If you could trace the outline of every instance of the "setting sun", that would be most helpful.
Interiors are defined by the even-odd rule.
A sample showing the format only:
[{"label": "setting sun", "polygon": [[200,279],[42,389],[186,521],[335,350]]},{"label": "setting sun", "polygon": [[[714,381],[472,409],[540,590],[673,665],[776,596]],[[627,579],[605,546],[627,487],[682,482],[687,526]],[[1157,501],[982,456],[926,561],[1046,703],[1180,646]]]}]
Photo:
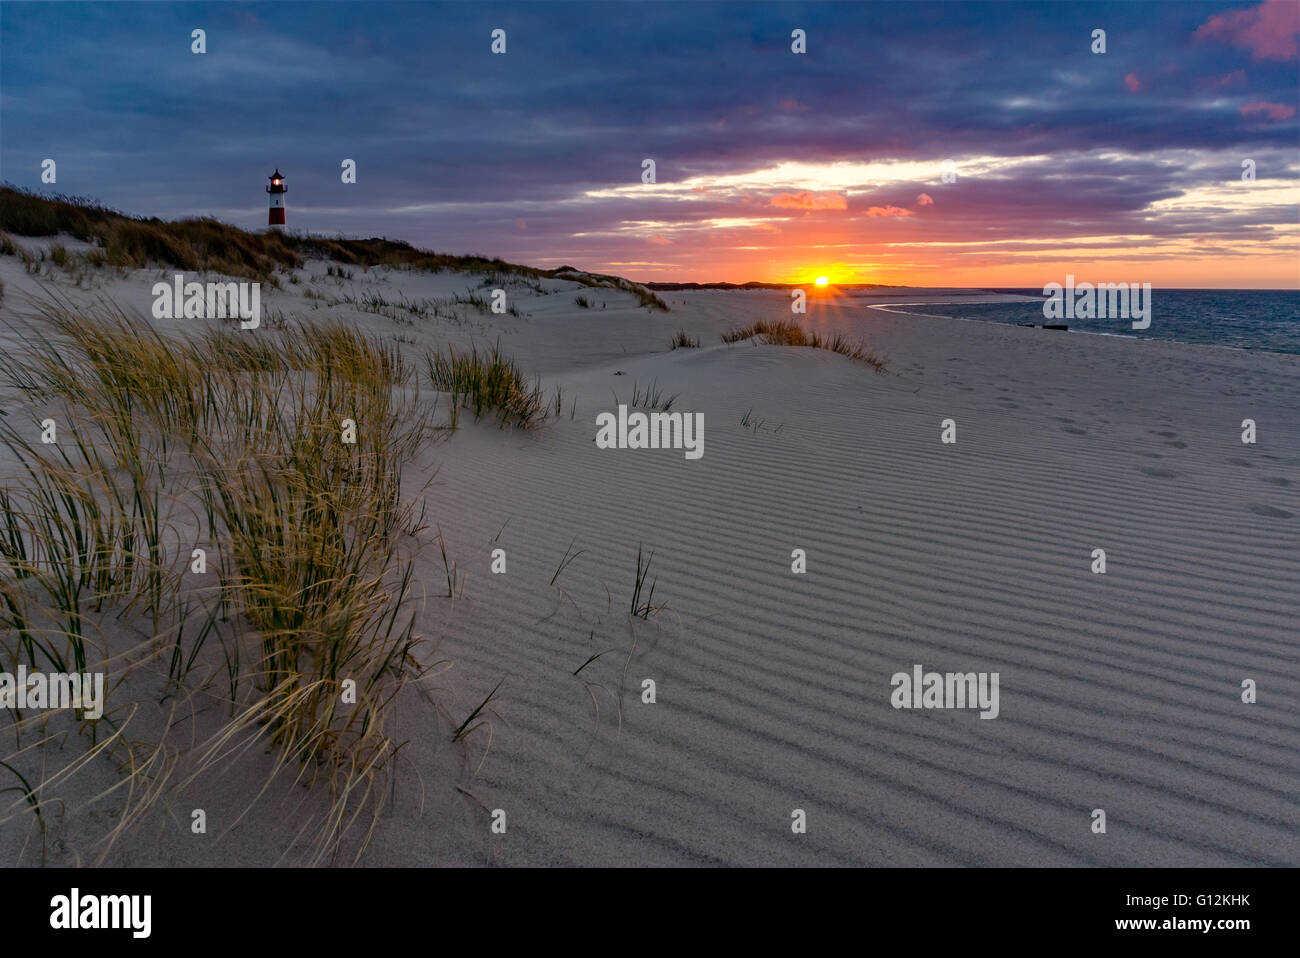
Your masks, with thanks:
[{"label": "setting sun", "polygon": [[828,285],[828,277],[824,276],[820,276],[815,279],[815,284],[818,286],[824,286]]}]

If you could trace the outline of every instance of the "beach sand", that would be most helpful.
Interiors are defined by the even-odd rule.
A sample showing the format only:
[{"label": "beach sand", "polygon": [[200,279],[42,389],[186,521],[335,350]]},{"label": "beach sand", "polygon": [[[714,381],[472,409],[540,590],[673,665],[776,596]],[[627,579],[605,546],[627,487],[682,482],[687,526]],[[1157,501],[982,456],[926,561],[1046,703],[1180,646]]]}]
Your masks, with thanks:
[{"label": "beach sand", "polygon": [[[465,322],[398,325],[385,316],[302,298],[309,285],[330,296],[443,297],[478,286],[480,276],[371,270],[337,281],[316,261],[280,291],[263,288],[263,311],[345,319],[418,350],[429,344],[497,343],[549,389],[563,387],[564,415],[527,434],[464,417],[454,436],[425,448],[407,470],[407,495],[424,498],[464,584],[451,600],[434,531],[418,561],[425,655],[451,666],[402,694],[399,739],[405,741],[389,804],[360,861],[365,865],[916,865],[1293,866],[1300,862],[1300,652],[1295,625],[1300,617],[1300,357],[902,315],[841,298],[813,299],[807,316],[794,317],[779,291],[662,292],[671,313],[638,308],[631,294],[544,279],[544,294],[506,287],[522,318],[465,311]],[[113,846],[111,865],[262,865],[295,859],[281,796],[269,794],[232,828],[261,775],[258,755],[202,791],[213,834],[190,835],[188,798]],[[652,382],[705,422],[703,457],[689,461],[679,449],[598,449],[595,419]],[[999,674],[1000,712],[893,708],[891,676],[914,669]],[[719,342],[721,331],[762,319],[789,319],[859,339],[888,360],[887,375],[824,350]],[[104,294],[148,318],[151,283],[173,271],[141,271],[63,293],[81,302]],[[24,324],[23,296],[41,293],[14,257],[0,257],[4,321]],[[77,863],[92,826],[71,813],[55,822],[50,864]],[[653,553],[654,617],[628,615],[639,546]],[[484,727],[454,745],[451,731],[500,683]],[[30,839],[12,822],[0,847],[6,862],[35,863]],[[69,788],[69,807],[113,778],[103,768]],[[701,349],[667,349],[678,328],[702,340]],[[494,548],[506,550],[507,573],[489,572]],[[1243,445],[1241,421],[1257,422],[1258,443]],[[794,549],[806,550],[807,573],[791,572]],[[1107,573],[1093,574],[1093,549],[1105,549]],[[1242,702],[1244,679],[1258,683],[1258,702]],[[941,443],[941,422],[952,419],[957,442]],[[806,813],[806,834],[791,831],[795,809]],[[181,334],[201,320],[156,323]],[[1106,833],[1093,832],[1093,810],[1105,810]],[[569,547],[580,553],[550,584]],[[655,702],[643,703],[643,682],[654,680]],[[491,831],[496,809],[504,812],[505,834]]]}]

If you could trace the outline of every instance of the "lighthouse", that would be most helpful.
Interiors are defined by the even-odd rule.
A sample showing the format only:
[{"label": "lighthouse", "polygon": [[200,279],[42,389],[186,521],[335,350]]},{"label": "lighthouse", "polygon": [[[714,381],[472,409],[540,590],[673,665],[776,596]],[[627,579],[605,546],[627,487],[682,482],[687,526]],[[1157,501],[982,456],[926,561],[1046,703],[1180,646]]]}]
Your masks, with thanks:
[{"label": "lighthouse", "polygon": [[285,206],[284,195],[287,189],[284,184],[284,179],[277,169],[270,177],[270,184],[266,189],[269,195],[269,211],[268,226],[273,227],[284,227],[286,222],[285,215]]}]

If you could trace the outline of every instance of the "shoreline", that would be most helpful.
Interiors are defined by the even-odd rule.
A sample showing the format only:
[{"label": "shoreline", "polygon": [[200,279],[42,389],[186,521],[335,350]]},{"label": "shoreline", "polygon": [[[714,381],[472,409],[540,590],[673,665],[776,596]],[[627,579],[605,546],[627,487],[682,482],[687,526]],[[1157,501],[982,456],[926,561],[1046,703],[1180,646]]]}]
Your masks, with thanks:
[{"label": "shoreline", "polygon": [[[1071,325],[1066,332],[1132,341],[1164,343],[1213,349],[1225,349],[1249,353],[1300,358],[1300,346],[1293,352],[1260,346],[1243,346],[1220,343],[1200,343],[1179,339],[1134,335],[1082,329]],[[950,320],[1016,328],[1031,328],[1017,323],[1006,322],[1001,320],[985,320],[974,318],[910,312],[898,307],[909,305],[941,305],[937,303],[896,304],[868,304],[859,304],[859,308],[874,309],[896,315],[910,315],[933,319]]]}]

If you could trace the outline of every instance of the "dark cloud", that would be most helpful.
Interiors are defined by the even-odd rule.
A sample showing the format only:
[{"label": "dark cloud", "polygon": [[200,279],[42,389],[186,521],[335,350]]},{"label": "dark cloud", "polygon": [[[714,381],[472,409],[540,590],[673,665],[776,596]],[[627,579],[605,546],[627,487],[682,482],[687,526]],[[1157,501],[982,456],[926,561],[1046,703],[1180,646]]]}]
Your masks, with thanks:
[{"label": "dark cloud", "polygon": [[[1285,16],[1251,3],[1069,4],[988,3],[808,4],[617,3],[437,4],[344,2],[275,4],[17,4],[3,9],[2,177],[38,189],[41,158],[58,158],[60,191],[91,196],[131,212],[169,217],[210,213],[249,228],[265,223],[264,178],[276,165],[288,175],[290,220],[301,229],[396,236],[439,249],[473,249],[521,259],[653,260],[679,245],[672,230],[628,228],[634,222],[692,222],[762,215],[788,239],[811,235],[812,224],[906,229],[913,242],[1128,234],[1160,237],[1258,235],[1296,219],[1294,208],[1152,215],[1152,205],[1236,176],[1241,158],[1255,158],[1263,178],[1296,174],[1296,57],[1263,30]],[[832,200],[845,191],[785,188],[681,199],[583,198],[587,192],[637,184],[643,157],[655,157],[660,183],[765,169],[780,163],[912,161],[935,165],[936,175]],[[938,184],[937,165],[949,157],[1001,157],[1013,162],[991,175]],[[342,185],[338,166],[345,157],[358,162],[358,184]],[[490,55],[490,30],[507,29],[508,55]],[[808,55],[790,54],[790,31],[807,30]],[[207,30],[207,54],[190,53],[190,31]],[[1106,29],[1108,53],[1090,53],[1091,30]]]}]

